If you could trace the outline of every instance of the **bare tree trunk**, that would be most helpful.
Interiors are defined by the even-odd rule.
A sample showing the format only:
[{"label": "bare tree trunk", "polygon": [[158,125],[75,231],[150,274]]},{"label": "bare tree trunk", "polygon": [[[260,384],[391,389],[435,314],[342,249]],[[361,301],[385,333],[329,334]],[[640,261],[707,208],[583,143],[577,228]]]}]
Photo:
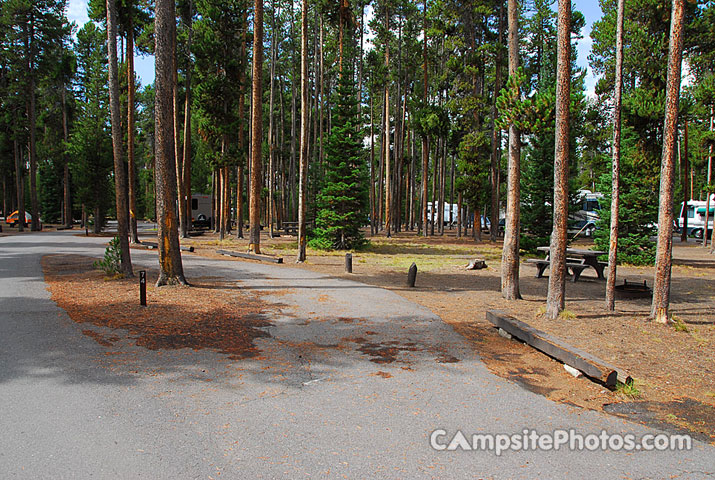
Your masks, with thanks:
[{"label": "bare tree trunk", "polygon": [[[65,227],[70,228],[73,226],[72,210],[71,193],[69,161],[69,156],[65,150],[64,156],[63,175],[63,199],[64,221]],[[69,142],[68,125],[68,112],[66,98],[66,86],[63,84],[61,93],[62,103],[63,138],[65,142]]]},{"label": "bare tree trunk", "polygon": [[118,226],[118,236],[120,241],[121,259],[121,271],[127,277],[133,276],[128,237],[128,215],[127,192],[127,181],[124,168],[120,123],[118,73],[116,36],[117,38],[117,17],[115,0],[107,0],[106,4],[107,12],[107,22],[109,73],[109,87],[111,123],[114,165],[116,210]]},{"label": "bare tree trunk", "polygon": [[135,244],[139,243],[136,213],[136,189],[134,149],[135,137],[135,94],[134,71],[134,39],[132,19],[131,13],[129,16],[129,24],[127,32],[127,140],[128,184],[129,218],[130,241]]},{"label": "bare tree trunk", "polygon": [[612,188],[610,234],[606,291],[606,307],[608,311],[615,311],[615,290],[617,270],[617,257],[619,226],[620,194],[620,170],[621,148],[621,119],[623,76],[623,41],[624,19],[625,0],[618,0],[616,43],[615,87],[614,96],[614,125],[612,153]]},{"label": "bare tree trunk", "polygon": [[[385,100],[385,129],[384,133],[385,155],[385,226],[387,239],[391,237],[391,226],[392,217],[391,213],[392,207],[392,195],[390,151],[390,109],[389,82],[386,82],[384,96]],[[389,45],[385,45],[385,67],[389,70]],[[385,28],[389,31],[389,9],[385,10]]]},{"label": "bare tree trunk", "polygon": [[23,232],[24,230],[26,214],[25,206],[24,183],[24,167],[23,167],[17,139],[13,139],[13,145],[15,164],[17,205],[18,215],[18,231]]},{"label": "bare tree trunk", "polygon": [[494,89],[492,109],[492,149],[490,175],[491,199],[491,212],[490,239],[493,243],[497,241],[499,214],[499,195],[498,189],[499,173],[501,154],[501,131],[496,125],[496,121],[498,113],[496,100],[502,87],[502,53],[504,22],[504,4],[503,0],[499,2],[498,42],[496,55],[496,59]]},{"label": "bare tree trunk", "polygon": [[249,250],[255,253],[260,254],[260,222],[262,175],[262,139],[263,135],[262,128],[262,76],[263,54],[263,1],[255,0],[254,5],[254,26],[252,80],[252,110],[251,169],[250,224]]},{"label": "bare tree trunk", "polygon": [[[192,79],[191,75],[192,71],[191,56],[189,53],[186,59],[185,90],[184,140],[183,147],[183,195],[185,206],[183,221],[180,218],[180,234],[181,238],[188,238],[192,225],[192,203],[191,172],[192,158],[191,143],[192,139],[191,126],[191,97]],[[188,29],[187,52],[191,52],[193,32],[193,0],[189,0],[189,10],[187,22]]]},{"label": "bare tree trunk", "polygon": [[[519,286],[519,241],[520,219],[520,165],[521,135],[518,127],[512,123],[509,129],[509,149],[506,216],[502,261],[501,284],[502,296],[507,299],[512,300],[521,298]],[[519,59],[518,19],[518,9],[517,0],[508,0],[508,11],[509,75],[513,76],[517,74]]]},{"label": "bare tree trunk", "polygon": [[554,175],[553,230],[552,228],[550,251],[550,270],[547,296],[546,317],[554,321],[565,307],[565,301],[566,254],[567,242],[568,205],[568,171],[570,120],[569,116],[570,102],[571,62],[571,42],[570,38],[571,24],[571,0],[559,0],[558,7],[557,75],[555,117],[556,116]]},{"label": "bare tree trunk", "polygon": [[[707,234],[710,214],[711,198],[712,192],[710,189],[710,185],[712,185],[712,170],[713,148],[712,141],[709,146],[709,151],[707,169],[707,184],[708,186],[706,194],[706,202],[705,225],[703,237],[703,246],[707,247],[708,236]],[[713,108],[711,105],[710,116],[710,133],[714,131],[713,125],[714,121],[714,115]],[[711,254],[715,246],[711,237]]]},{"label": "bare tree trunk", "polygon": [[375,235],[377,233],[376,222],[376,213],[375,176],[375,165],[374,167],[375,159],[374,132],[374,95],[370,94],[370,163],[369,167],[370,179],[369,193],[370,207],[370,219],[371,235]]},{"label": "bare tree trunk", "polygon": [[[422,195],[423,199],[422,206],[422,222],[423,234],[425,237],[429,235],[428,222],[428,197],[429,181],[428,177],[429,169],[429,139],[425,131],[423,132],[422,141]],[[425,108],[428,102],[428,59],[427,48],[428,44],[427,25],[427,0],[423,0],[423,100]]]},{"label": "bare tree trunk", "polygon": [[268,189],[267,208],[268,212],[267,216],[268,230],[269,238],[273,238],[274,234],[273,230],[274,216],[275,162],[274,158],[275,154],[274,113],[274,103],[275,65],[277,53],[276,32],[276,7],[275,0],[273,0],[271,9],[272,13],[271,52],[269,99],[269,117],[268,146],[269,150],[268,169]]},{"label": "bare tree trunk", "polygon": [[687,204],[689,199],[688,184],[688,166],[689,162],[688,158],[688,119],[686,115],[683,120],[684,126],[684,133],[682,153],[680,158],[680,162],[682,169],[682,182],[681,182],[683,193],[683,203],[682,214],[683,220],[681,226],[681,243],[687,243]]},{"label": "bare tree trunk", "polygon": [[463,192],[459,191],[457,199],[458,207],[457,228],[457,232],[456,237],[461,239],[462,234],[463,216],[462,193]]},{"label": "bare tree trunk", "polygon": [[306,258],[307,234],[306,234],[307,194],[307,176],[308,164],[309,112],[307,107],[309,102],[308,81],[308,23],[307,19],[308,11],[308,0],[302,0],[301,25],[301,116],[299,186],[298,231],[298,250],[297,263],[304,262]]},{"label": "bare tree trunk", "polygon": [[666,103],[663,133],[663,145],[661,167],[659,217],[658,218],[658,233],[652,305],[650,317],[657,322],[664,323],[669,323],[669,310],[672,258],[672,246],[673,214],[672,209],[674,181],[674,168],[681,76],[684,17],[684,0],[673,0],[672,4],[667,81],[666,88]]},{"label": "bare tree trunk", "polygon": [[158,242],[160,273],[156,285],[187,284],[184,275],[178,235],[177,217],[175,207],[177,195],[174,133],[174,65],[175,7],[174,0],[156,0],[155,13],[155,144],[156,154],[155,161],[156,173]]},{"label": "bare tree trunk", "polygon": [[185,220],[185,202],[184,181],[183,176],[184,172],[183,159],[183,150],[181,145],[180,136],[181,132],[179,98],[178,69],[178,53],[176,33],[173,34],[173,49],[174,55],[172,59],[173,83],[173,119],[174,133],[173,137],[174,147],[174,161],[176,179],[177,193],[178,228],[177,233],[183,229],[183,223]]}]

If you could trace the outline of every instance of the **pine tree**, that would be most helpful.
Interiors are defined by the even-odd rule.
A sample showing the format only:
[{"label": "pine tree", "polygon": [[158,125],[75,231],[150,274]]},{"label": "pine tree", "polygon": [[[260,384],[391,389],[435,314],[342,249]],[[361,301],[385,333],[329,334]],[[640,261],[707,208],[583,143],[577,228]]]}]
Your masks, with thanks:
[{"label": "pine tree", "polygon": [[352,69],[345,61],[335,97],[334,108],[332,114],[332,130],[327,142],[325,164],[325,176],[322,189],[317,197],[318,212],[316,220],[315,238],[310,241],[312,247],[328,249],[352,249],[360,247],[365,241],[360,228],[367,223],[368,192],[367,187],[367,174],[364,163],[364,151],[360,131],[356,96]]}]

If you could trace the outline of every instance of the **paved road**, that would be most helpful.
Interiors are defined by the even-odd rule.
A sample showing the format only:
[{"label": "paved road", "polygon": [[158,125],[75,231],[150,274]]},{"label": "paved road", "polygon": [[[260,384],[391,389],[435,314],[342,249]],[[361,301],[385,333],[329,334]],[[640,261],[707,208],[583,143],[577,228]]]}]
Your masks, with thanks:
[{"label": "paved road", "polygon": [[[147,351],[128,342],[111,348],[124,353],[120,362],[108,360],[107,349],[81,333],[86,326],[77,325],[48,298],[39,263],[42,254],[65,252],[101,256],[105,239],[75,237],[72,232],[0,237],[0,478],[91,478],[161,479],[344,478],[414,479],[423,478],[715,478],[715,448],[698,442],[687,452],[513,451],[499,455],[482,451],[434,451],[429,444],[430,433],[437,428],[453,433],[521,433],[525,428],[543,432],[573,428],[583,435],[602,432],[642,435],[659,432],[606,415],[555,404],[489,372],[461,337],[432,313],[388,291],[345,280],[337,280],[286,265],[269,266],[247,262],[209,260],[185,254],[187,276],[220,275],[239,281],[280,304],[269,318],[271,337],[257,340],[263,355],[252,360],[230,361],[225,355],[208,351]],[[373,363],[376,348],[394,347],[395,363]],[[155,252],[132,251],[135,264],[156,264]]]}]

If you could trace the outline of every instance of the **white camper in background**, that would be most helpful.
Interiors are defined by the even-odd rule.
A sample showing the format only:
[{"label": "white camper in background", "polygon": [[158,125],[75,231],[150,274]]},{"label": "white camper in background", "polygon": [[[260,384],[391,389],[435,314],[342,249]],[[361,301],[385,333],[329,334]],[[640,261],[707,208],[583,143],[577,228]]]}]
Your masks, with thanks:
[{"label": "white camper in background", "polygon": [[600,217],[600,202],[604,194],[583,189],[578,191],[580,209],[569,218],[575,223],[569,229],[569,233],[581,233],[587,236],[592,236],[596,227],[596,223]]},{"label": "white camper in background", "polygon": [[[687,234],[699,239],[703,238],[705,227],[705,213],[708,202],[697,200],[689,200],[687,203],[687,209],[684,213],[684,207],[683,202],[681,202],[679,211],[677,216],[676,223],[678,230],[682,231],[684,221],[683,216],[687,214]],[[709,215],[707,228],[710,236],[713,229],[713,222],[715,214],[715,193],[710,198],[709,207],[710,212]]]},{"label": "white camper in background", "polygon": [[212,214],[212,204],[210,195],[200,194],[192,194],[191,211],[192,225],[199,227],[210,227]]},{"label": "white camper in background", "polygon": [[[453,214],[451,219],[453,224],[456,224],[458,216],[458,205],[454,204],[444,203],[443,222],[444,225],[450,225],[450,212]],[[428,221],[436,224],[438,220],[438,213],[434,214],[434,220],[432,211],[437,212],[438,208],[438,202],[432,202],[427,205],[427,213]]]}]

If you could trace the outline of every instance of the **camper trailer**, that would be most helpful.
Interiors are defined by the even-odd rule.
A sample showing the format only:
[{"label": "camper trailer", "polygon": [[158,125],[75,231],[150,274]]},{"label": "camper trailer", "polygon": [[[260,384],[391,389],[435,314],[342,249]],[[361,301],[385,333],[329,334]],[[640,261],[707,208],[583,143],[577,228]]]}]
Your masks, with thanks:
[{"label": "camper trailer", "polygon": [[[706,208],[708,208],[708,202],[697,200],[689,200],[685,206],[682,201],[676,222],[677,228],[681,232],[684,225],[684,217],[687,216],[687,234],[699,239],[703,238],[705,227]],[[707,227],[709,237],[712,233],[713,227],[713,218],[715,215],[715,194],[712,194],[709,204],[709,215]]]},{"label": "camper trailer", "polygon": [[596,227],[596,223],[600,217],[600,202],[603,198],[603,194],[582,189],[578,191],[578,197],[580,209],[570,217],[571,225],[569,229],[569,233],[580,233],[586,236],[592,236]]},{"label": "camper trailer", "polygon": [[208,228],[211,226],[212,212],[212,203],[210,195],[202,194],[192,194],[191,211],[192,225],[195,227]]}]

